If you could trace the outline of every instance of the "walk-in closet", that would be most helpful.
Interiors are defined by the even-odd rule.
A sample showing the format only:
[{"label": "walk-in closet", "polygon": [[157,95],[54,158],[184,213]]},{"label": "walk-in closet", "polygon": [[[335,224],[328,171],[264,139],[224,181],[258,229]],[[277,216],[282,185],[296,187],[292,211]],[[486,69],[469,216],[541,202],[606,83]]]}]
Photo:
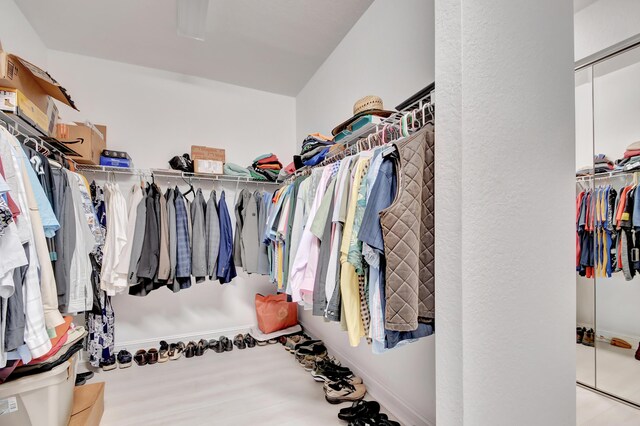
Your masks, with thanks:
[{"label": "walk-in closet", "polygon": [[130,0],[93,1],[0,0],[0,426],[329,425],[359,426],[640,425],[640,337],[639,322],[640,228],[640,2],[628,0]]}]

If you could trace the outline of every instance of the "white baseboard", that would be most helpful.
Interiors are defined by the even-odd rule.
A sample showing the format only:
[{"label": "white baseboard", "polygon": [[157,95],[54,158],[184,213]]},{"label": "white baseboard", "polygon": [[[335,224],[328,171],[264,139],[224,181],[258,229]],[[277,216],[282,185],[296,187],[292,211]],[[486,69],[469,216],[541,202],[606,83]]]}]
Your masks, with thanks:
[{"label": "white baseboard", "polygon": [[164,336],[146,339],[123,341],[122,342],[116,341],[115,346],[115,353],[122,349],[126,349],[133,354],[139,349],[148,349],[152,347],[158,347],[161,340],[165,340],[169,343],[174,343],[182,340],[185,344],[189,341],[197,341],[204,338],[208,340],[225,335],[231,339],[236,335],[242,333],[247,333],[254,324],[242,325],[235,327],[226,328],[202,331],[195,334],[189,333]]},{"label": "white baseboard", "polygon": [[[419,413],[417,409],[408,405],[391,392],[381,383],[370,375],[367,371],[362,369],[350,358],[348,354],[335,348],[331,345],[324,342],[329,352],[344,364],[348,365],[355,374],[361,377],[366,385],[368,393],[391,413],[402,425],[421,426],[434,426],[435,424]],[[301,323],[306,333],[315,338],[319,338],[317,333],[311,328],[306,327],[305,323]]]}]

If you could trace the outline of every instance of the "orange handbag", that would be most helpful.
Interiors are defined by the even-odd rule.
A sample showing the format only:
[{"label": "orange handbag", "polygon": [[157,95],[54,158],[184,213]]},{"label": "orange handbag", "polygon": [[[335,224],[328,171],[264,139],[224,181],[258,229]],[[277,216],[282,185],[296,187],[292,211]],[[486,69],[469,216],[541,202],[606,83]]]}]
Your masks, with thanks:
[{"label": "orange handbag", "polygon": [[269,295],[265,296],[256,293],[255,298],[255,303],[258,326],[261,331],[266,334],[287,328],[298,324],[297,315],[297,303],[287,302],[287,298],[286,294]]}]

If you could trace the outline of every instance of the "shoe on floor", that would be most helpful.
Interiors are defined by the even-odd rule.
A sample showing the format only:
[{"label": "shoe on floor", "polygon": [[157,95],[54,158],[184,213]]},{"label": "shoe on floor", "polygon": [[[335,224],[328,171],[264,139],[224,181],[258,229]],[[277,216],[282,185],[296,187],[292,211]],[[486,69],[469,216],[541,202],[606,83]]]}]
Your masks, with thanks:
[{"label": "shoe on floor", "polygon": [[76,377],[75,382],[75,386],[81,386],[85,384],[86,384],[87,379],[77,376]]},{"label": "shoe on floor", "polygon": [[303,336],[299,335],[294,335],[292,336],[284,337],[285,341],[284,346],[286,351],[290,352],[294,349],[297,344],[303,343]]},{"label": "shoe on floor", "polygon": [[243,339],[245,343],[248,348],[252,348],[256,346],[256,341],[251,335],[247,333],[244,337],[244,339]]},{"label": "shoe on floor", "polygon": [[244,340],[244,336],[241,334],[239,334],[234,338],[233,343],[239,349],[244,349],[246,348],[246,344]]},{"label": "shoe on floor", "polygon": [[156,364],[159,360],[159,353],[157,349],[156,348],[152,348],[148,350],[146,355],[147,359],[147,363],[150,365]]},{"label": "shoe on floor", "polygon": [[359,377],[357,376],[353,376],[349,378],[343,378],[324,382],[323,387],[323,388],[326,392],[326,389],[333,385],[341,381],[345,381],[350,384],[352,385],[363,384],[363,380]]},{"label": "shoe on floor", "polygon": [[192,341],[190,341],[186,346],[184,353],[186,358],[191,358],[195,356],[196,350],[196,343]]},{"label": "shoe on floor", "polygon": [[167,354],[170,360],[175,360],[179,359],[182,355],[184,351],[185,346],[183,342],[179,342],[177,343],[173,343],[169,345],[169,349]]},{"label": "shoe on floor", "polygon": [[118,367],[121,369],[127,368],[131,366],[132,364],[132,357],[131,353],[124,349],[118,352],[117,357]]},{"label": "shoe on floor", "polygon": [[195,353],[196,356],[203,356],[209,346],[209,342],[205,339],[201,339],[197,344],[196,346]]},{"label": "shoe on floor", "polygon": [[353,402],[364,398],[366,392],[366,388],[364,384],[358,384],[352,385],[345,381],[340,381],[329,385],[325,391],[325,397],[328,402],[332,404],[338,404],[344,402]]},{"label": "shoe on floor", "polygon": [[615,337],[611,339],[610,344],[614,346],[620,347],[626,349],[631,349],[632,345],[623,339]]},{"label": "shoe on floor", "polygon": [[368,401],[360,400],[353,403],[351,407],[344,408],[340,410],[338,414],[338,418],[342,420],[348,421],[352,421],[358,418],[365,418],[369,419],[379,414],[380,410],[380,404],[375,401]]},{"label": "shoe on floor", "polygon": [[639,346],[637,350],[636,349],[635,358],[636,360],[640,361],[640,343]]},{"label": "shoe on floor", "polygon": [[224,351],[225,351],[229,352],[233,350],[233,344],[230,339],[225,336],[222,336],[220,339],[220,343],[224,349]]},{"label": "shoe on floor", "polygon": [[77,377],[81,377],[87,380],[87,381],[94,377],[94,373],[91,371],[86,371],[88,372],[79,373],[75,376]]},{"label": "shoe on floor", "polygon": [[169,359],[169,354],[168,356],[169,348],[169,344],[165,341],[164,340],[160,342],[160,348],[158,352],[158,362],[161,363],[167,362]]},{"label": "shoe on floor", "polygon": [[581,344],[583,340],[584,335],[586,330],[584,327],[577,327],[576,332],[576,342],[577,344]]},{"label": "shoe on floor", "polygon": [[595,344],[595,334],[593,329],[588,329],[590,330],[585,331],[584,338],[583,336],[582,343],[583,345],[593,347]]},{"label": "shoe on floor", "polygon": [[268,341],[256,341],[257,346],[264,346],[268,345]]},{"label": "shoe on floor", "polygon": [[117,367],[115,355],[111,355],[109,358],[101,360],[100,363],[100,367],[101,367],[103,371],[110,371],[116,368]]},{"label": "shoe on floor", "polygon": [[222,339],[221,340],[211,339],[209,342],[209,348],[213,350],[214,352],[219,353],[225,352],[225,348],[223,344]]},{"label": "shoe on floor", "polygon": [[148,364],[146,363],[148,363],[146,350],[142,349],[141,349],[136,352],[136,353],[134,357],[134,360],[138,366],[143,366]]}]

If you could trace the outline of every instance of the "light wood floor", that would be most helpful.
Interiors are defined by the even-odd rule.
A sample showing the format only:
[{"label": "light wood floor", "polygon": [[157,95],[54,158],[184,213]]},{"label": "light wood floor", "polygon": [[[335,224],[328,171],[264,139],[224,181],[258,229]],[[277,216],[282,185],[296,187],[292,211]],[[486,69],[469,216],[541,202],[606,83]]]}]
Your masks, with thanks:
[{"label": "light wood floor", "polygon": [[[218,354],[208,350],[204,356],[141,367],[134,365],[129,368],[97,373],[91,382],[105,381],[105,410],[101,425],[198,425],[202,424],[221,425],[345,425],[337,417],[338,410],[350,404],[331,405],[325,401],[322,384],[315,381],[280,344],[264,346]],[[134,348],[128,348],[134,354]]]},{"label": "light wood floor", "polygon": [[576,422],[578,426],[636,426],[640,425],[640,410],[580,387],[577,387]]}]

